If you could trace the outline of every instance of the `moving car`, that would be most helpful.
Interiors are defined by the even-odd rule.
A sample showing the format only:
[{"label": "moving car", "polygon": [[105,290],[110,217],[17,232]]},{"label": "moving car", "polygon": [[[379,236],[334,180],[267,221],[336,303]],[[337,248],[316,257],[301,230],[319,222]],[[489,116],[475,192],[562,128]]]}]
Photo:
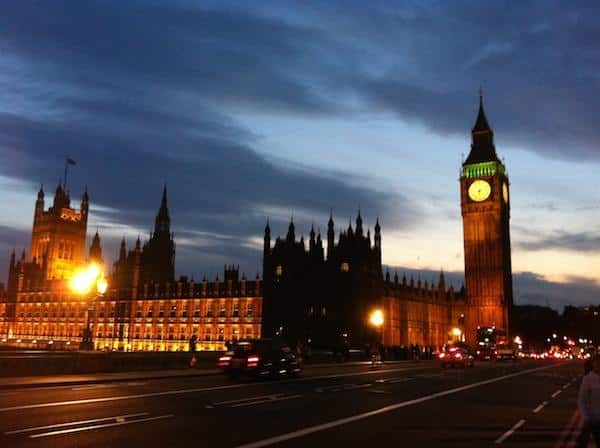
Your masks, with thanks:
[{"label": "moving car", "polygon": [[230,350],[224,353],[218,360],[218,366],[226,373],[231,376],[246,374],[258,377],[274,376],[279,375],[297,375],[301,370],[301,366],[299,361],[287,344],[279,339],[273,339],[261,338],[263,339],[243,340],[239,341],[233,344]]},{"label": "moving car", "polygon": [[517,351],[515,347],[511,344],[504,341],[500,341],[496,346],[495,353],[494,351],[495,356],[494,360],[510,360],[517,361]]},{"label": "moving car", "polygon": [[467,349],[460,347],[450,347],[443,351],[439,355],[440,362],[442,368],[451,367],[474,367],[474,358]]}]

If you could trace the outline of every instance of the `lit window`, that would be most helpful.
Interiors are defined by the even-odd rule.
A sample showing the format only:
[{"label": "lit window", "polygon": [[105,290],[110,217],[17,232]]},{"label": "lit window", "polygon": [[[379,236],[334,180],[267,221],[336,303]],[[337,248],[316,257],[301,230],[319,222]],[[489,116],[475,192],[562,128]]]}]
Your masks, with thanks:
[{"label": "lit window", "polygon": [[342,272],[349,272],[350,267],[348,262],[342,262],[340,268]]},{"label": "lit window", "polygon": [[276,265],[275,273],[277,277],[281,277],[283,274],[283,269],[282,265],[278,265],[277,267]]}]

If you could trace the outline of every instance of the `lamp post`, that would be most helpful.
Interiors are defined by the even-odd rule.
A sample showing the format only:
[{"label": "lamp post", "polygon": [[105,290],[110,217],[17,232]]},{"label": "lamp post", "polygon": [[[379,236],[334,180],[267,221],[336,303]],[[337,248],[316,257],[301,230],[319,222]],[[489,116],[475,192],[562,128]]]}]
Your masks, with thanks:
[{"label": "lamp post", "polygon": [[377,331],[379,340],[379,344],[382,345],[383,343],[383,333],[384,315],[382,309],[376,309],[371,312],[369,319],[370,324],[374,326]]},{"label": "lamp post", "polygon": [[94,307],[97,297],[102,296],[107,290],[108,284],[101,269],[95,264],[91,264],[76,273],[71,280],[70,287],[72,291],[87,299],[85,321],[86,321],[81,341],[80,348],[86,350],[93,350],[93,333],[90,320],[90,314],[94,312]]}]

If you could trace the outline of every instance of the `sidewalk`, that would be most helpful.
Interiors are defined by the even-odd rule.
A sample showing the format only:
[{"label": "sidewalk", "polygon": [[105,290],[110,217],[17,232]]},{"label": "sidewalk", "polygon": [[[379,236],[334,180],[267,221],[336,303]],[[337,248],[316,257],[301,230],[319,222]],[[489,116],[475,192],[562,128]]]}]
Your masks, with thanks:
[{"label": "sidewalk", "polygon": [[[111,373],[83,374],[75,374],[40,376],[0,377],[0,390],[7,389],[64,386],[72,386],[89,384],[136,381],[193,377],[216,375],[221,374],[221,370],[216,368],[192,368],[188,369],[176,369],[145,371],[135,371]],[[309,370],[330,367],[350,367],[370,365],[370,361],[353,361],[349,362],[335,363],[305,364],[304,369]],[[419,361],[404,360],[400,361],[386,361],[384,365],[425,363],[428,361]]]}]

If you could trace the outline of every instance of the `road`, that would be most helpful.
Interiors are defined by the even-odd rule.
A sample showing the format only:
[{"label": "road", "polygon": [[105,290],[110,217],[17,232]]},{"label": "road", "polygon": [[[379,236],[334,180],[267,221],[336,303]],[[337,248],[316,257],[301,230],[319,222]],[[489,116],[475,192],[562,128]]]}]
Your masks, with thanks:
[{"label": "road", "polygon": [[285,447],[357,446],[471,447],[495,446],[518,447],[554,447],[571,446],[581,420],[576,413],[576,394],[582,368],[579,362],[558,363],[531,361],[499,363],[479,363],[472,369],[441,369],[435,361],[387,363],[373,370],[369,365],[308,367],[300,377],[269,381],[234,381],[221,376],[211,376],[7,390],[0,391],[0,447],[184,447],[195,446],[255,448],[274,445]]}]

